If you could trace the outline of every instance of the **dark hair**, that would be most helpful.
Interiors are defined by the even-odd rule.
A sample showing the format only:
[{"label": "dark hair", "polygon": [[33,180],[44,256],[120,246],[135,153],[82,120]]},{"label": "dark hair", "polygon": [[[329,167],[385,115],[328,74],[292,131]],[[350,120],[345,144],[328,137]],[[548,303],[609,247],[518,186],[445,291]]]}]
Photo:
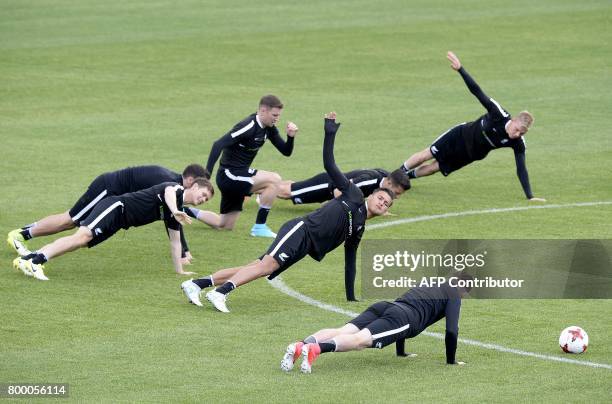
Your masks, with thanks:
[{"label": "dark hair", "polygon": [[376,188],[372,193],[372,195],[378,192],[383,192],[387,193],[390,197],[392,201],[391,203],[393,203],[393,201],[396,197],[395,193],[390,189],[386,188]]},{"label": "dark hair", "polygon": [[409,177],[404,173],[402,169],[396,169],[388,175],[388,180],[394,185],[400,186],[401,188],[405,190],[409,190],[411,187],[411,185]]},{"label": "dark hair", "polygon": [[259,106],[265,106],[269,108],[277,108],[282,109],[283,105],[280,99],[277,97],[273,95],[269,94],[264,96],[260,99]]},{"label": "dark hair", "polygon": [[195,178],[197,177],[201,177],[209,179],[210,178],[210,174],[206,168],[199,164],[194,163],[189,165],[184,169],[182,174],[183,178],[191,177]]},{"label": "dark hair", "polygon": [[192,185],[193,187],[193,184],[198,184],[200,187],[209,189],[211,195],[211,199],[214,195],[214,188],[210,180],[204,177],[195,177]]}]

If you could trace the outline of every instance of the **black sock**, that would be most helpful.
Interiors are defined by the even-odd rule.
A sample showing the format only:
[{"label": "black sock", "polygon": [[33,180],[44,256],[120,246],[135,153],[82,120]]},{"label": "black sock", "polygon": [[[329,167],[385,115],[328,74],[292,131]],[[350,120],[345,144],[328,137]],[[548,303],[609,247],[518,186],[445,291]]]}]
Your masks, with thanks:
[{"label": "black sock", "polygon": [[211,275],[206,277],[192,280],[192,282],[199,286],[202,289],[214,286]]},{"label": "black sock", "polygon": [[21,230],[20,233],[23,237],[26,240],[30,240],[32,237],[30,233],[29,227],[25,229]]},{"label": "black sock", "polygon": [[411,169],[406,173],[407,175],[410,179],[414,179],[417,178],[416,171],[416,169]]},{"label": "black sock", "polygon": [[409,174],[407,173],[411,170],[408,168],[406,168],[406,167],[403,163],[400,167],[400,168],[404,173],[405,174]]},{"label": "black sock", "polygon": [[236,288],[235,284],[233,282],[229,281],[227,281],[221,286],[215,289],[215,291],[216,291],[223,294],[227,294]]},{"label": "black sock", "polygon": [[303,340],[304,345],[305,344],[312,343],[317,343],[317,341],[315,337],[311,335],[309,336]]},{"label": "black sock", "polygon": [[29,260],[35,257],[37,254],[38,253],[35,252],[31,253],[27,255],[22,257],[22,259],[27,260]]},{"label": "black sock", "polygon": [[255,224],[265,224],[267,219],[267,217],[270,211],[270,207],[264,207],[260,206],[257,215]]},{"label": "black sock", "polygon": [[326,342],[322,342],[318,344],[321,350],[321,353],[332,352],[334,352],[336,349],[336,345],[335,340],[331,339],[333,340]]},{"label": "black sock", "polygon": [[41,253],[37,253],[32,259],[32,263],[35,264],[43,264],[48,261],[45,255]]}]

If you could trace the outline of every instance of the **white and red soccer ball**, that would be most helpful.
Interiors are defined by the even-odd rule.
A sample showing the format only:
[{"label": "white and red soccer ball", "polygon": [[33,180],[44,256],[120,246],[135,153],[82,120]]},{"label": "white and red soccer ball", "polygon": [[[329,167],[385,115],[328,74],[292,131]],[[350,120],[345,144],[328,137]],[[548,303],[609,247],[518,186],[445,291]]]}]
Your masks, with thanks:
[{"label": "white and red soccer ball", "polygon": [[559,344],[562,350],[567,353],[575,353],[577,354],[585,352],[587,349],[589,340],[588,335],[581,327],[575,326],[571,326],[564,329],[561,333],[559,339]]}]

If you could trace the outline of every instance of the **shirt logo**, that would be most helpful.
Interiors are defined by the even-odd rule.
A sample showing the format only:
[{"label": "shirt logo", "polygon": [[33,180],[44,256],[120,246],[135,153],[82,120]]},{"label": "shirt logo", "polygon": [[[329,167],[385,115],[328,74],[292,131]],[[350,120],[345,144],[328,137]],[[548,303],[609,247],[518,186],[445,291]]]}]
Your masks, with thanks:
[{"label": "shirt logo", "polygon": [[501,142],[502,144],[506,144],[508,141],[508,139],[502,139]]},{"label": "shirt logo", "polygon": [[290,257],[286,254],[286,253],[282,253],[279,255],[279,259],[284,262],[286,262],[284,261]]}]

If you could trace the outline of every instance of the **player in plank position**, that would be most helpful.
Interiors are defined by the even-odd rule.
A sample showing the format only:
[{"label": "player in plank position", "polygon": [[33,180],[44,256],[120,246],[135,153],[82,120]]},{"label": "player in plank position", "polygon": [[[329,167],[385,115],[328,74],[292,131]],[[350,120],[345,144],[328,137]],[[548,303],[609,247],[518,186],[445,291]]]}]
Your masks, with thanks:
[{"label": "player in plank position", "polygon": [[[527,111],[520,112],[517,116],[513,117],[495,100],[487,96],[462,66],[460,61],[454,53],[449,51],[447,55],[453,69],[459,72],[469,90],[480,102],[488,112],[474,121],[460,124],[453,127],[437,138],[431,146],[411,156],[400,168],[404,170],[411,179],[430,175],[440,171],[445,176],[475,161],[484,159],[491,150],[509,146],[514,152],[518,178],[528,200],[545,203],[545,199],[533,197],[525,161],[525,154],[526,148],[524,138],[533,122],[533,116]],[[425,163],[433,158],[433,162]]]},{"label": "player in plank position", "polygon": [[312,213],[286,222],[281,228],[278,235],[265,254],[255,261],[245,266],[225,269],[203,278],[183,282],[181,286],[189,301],[195,305],[202,306],[199,295],[202,289],[217,285],[221,285],[206,294],[206,298],[221,312],[229,312],[226,305],[226,296],[237,287],[264,276],[275,277],[307,255],[320,262],[327,253],[344,243],[345,250],[345,282],[346,296],[348,300],[355,300],[354,291],[356,252],[365,228],[365,219],[385,214],[392,204],[394,196],[392,191],[384,188],[376,190],[364,201],[362,191],[344,176],[335,164],[333,151],[335,136],[340,124],[335,122],[336,113],[328,113],[325,120],[325,136],[323,150],[324,167],[334,185],[342,194]]},{"label": "player in plank position", "polygon": [[[295,204],[299,204],[322,203],[339,196],[339,191],[333,188],[330,176],[326,173],[320,173],[306,180],[294,182],[286,180],[280,183],[279,192],[277,197],[281,199],[289,199]],[[345,173],[344,176],[356,185],[362,192],[365,197],[369,196],[374,190],[381,188],[386,188],[392,190],[397,197],[407,190],[411,187],[409,178],[405,174],[403,170],[398,169],[390,173],[388,171],[378,168],[373,169],[363,169],[355,170]]]},{"label": "player in plank position", "polygon": [[383,348],[396,341],[396,351],[398,356],[408,356],[405,352],[405,339],[415,337],[431,325],[444,318],[446,319],[445,343],[446,347],[446,364],[464,365],[455,358],[457,345],[461,298],[469,292],[468,288],[452,287],[445,283],[440,286],[415,287],[392,302],[382,301],[372,305],[358,316],[340,328],[320,330],[302,340],[289,345],[281,362],[281,370],[291,371],[295,362],[301,355],[302,361],[300,368],[303,373],[311,373],[313,363],[320,354],[330,352],[344,352],[369,348]]},{"label": "player in plank position", "polygon": [[214,193],[214,188],[208,179],[201,177],[193,178],[191,187],[186,189],[176,182],[165,182],[140,191],[105,198],[95,206],[87,216],[80,221],[80,226],[74,234],[60,238],[27,255],[16,258],[13,262],[14,267],[19,269],[26,275],[41,280],[48,280],[44,273],[44,263],[51,259],[85,246],[91,248],[109,238],[121,229],[146,225],[159,220],[164,220],[170,240],[172,258],[175,270],[179,274],[189,275],[194,273],[183,271],[181,260],[181,245],[180,234],[181,224],[191,223],[191,219],[181,210],[184,204],[200,205],[210,199]]},{"label": "player in plank position", "polygon": [[[176,182],[187,188],[191,187],[195,178],[200,177],[209,178],[210,174],[200,164],[189,164],[183,171],[182,175],[166,168],[155,165],[130,167],[112,172],[108,172],[100,175],[89,185],[87,190],[74,205],[71,209],[65,212],[48,216],[33,223],[12,231],[8,233],[7,242],[21,257],[30,254],[26,241],[36,237],[51,235],[77,227],[82,220],[105,198],[143,190],[164,182]],[[183,245],[182,262],[188,264],[192,258],[182,230],[181,232],[181,241]]]}]

